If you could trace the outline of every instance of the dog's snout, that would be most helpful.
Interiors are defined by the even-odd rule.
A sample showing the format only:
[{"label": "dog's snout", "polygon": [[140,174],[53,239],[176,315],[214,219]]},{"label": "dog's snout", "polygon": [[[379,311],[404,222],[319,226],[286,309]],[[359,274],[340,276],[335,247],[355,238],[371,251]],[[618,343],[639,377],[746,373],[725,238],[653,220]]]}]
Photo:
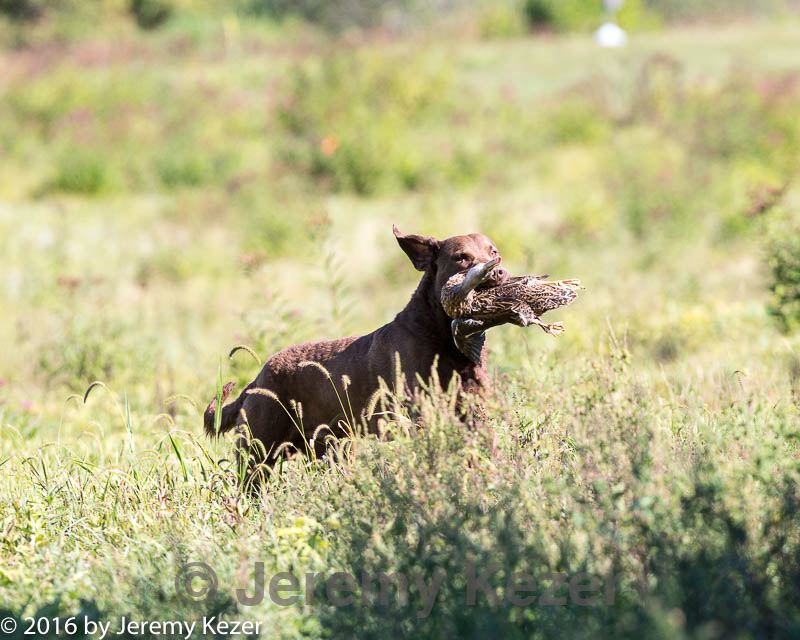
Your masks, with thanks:
[{"label": "dog's snout", "polygon": [[491,274],[491,281],[496,284],[502,283],[508,278],[509,274],[507,270],[503,268],[495,268]]}]

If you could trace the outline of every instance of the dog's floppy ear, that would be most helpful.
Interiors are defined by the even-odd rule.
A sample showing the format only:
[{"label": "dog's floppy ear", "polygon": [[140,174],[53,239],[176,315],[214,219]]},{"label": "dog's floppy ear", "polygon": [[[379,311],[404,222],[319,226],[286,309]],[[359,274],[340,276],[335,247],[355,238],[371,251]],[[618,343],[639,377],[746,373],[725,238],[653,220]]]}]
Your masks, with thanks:
[{"label": "dog's floppy ear", "polygon": [[439,248],[439,241],[432,237],[409,234],[402,234],[395,224],[393,226],[393,232],[400,246],[410,259],[415,268],[420,271],[425,271],[436,259]]}]

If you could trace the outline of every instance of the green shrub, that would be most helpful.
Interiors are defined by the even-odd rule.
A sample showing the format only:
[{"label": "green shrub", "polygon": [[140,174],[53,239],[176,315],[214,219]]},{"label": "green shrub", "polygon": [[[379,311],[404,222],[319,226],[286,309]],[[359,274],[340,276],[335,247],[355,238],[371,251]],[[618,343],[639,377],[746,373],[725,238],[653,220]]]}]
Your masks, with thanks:
[{"label": "green shrub", "polygon": [[721,87],[710,89],[695,89],[688,93],[683,114],[688,142],[698,154],[717,156],[724,159],[749,158],[762,162],[766,165],[791,171],[797,168],[797,159],[800,152],[800,123],[796,117],[796,107],[800,94],[793,77],[776,75],[766,80],[748,69],[736,69]]},{"label": "green shrub", "polygon": [[46,0],[0,0],[0,16],[5,16],[14,21],[22,22],[36,19],[40,17],[49,4]]},{"label": "green shrub", "polygon": [[554,3],[548,0],[526,0],[523,4],[523,13],[530,26],[536,28],[547,27],[554,26],[555,20]]},{"label": "green shrub", "polygon": [[48,190],[87,195],[95,195],[110,190],[113,185],[113,181],[107,158],[87,151],[75,152],[74,150],[60,157],[57,165],[55,174],[48,186]]},{"label": "green shrub", "polygon": [[351,27],[364,28],[380,26],[390,12],[407,12],[415,6],[414,0],[251,0],[249,7],[252,12],[282,18],[289,16],[296,16],[332,31],[341,31]]},{"label": "green shrub", "polygon": [[[523,0],[522,12],[528,24],[533,28],[547,28],[559,31],[585,31],[598,27],[604,19],[604,14],[601,0]],[[649,27],[657,24],[656,15],[644,4],[643,0],[627,0],[616,16],[619,23],[624,29],[635,29]]]},{"label": "green shrub", "polygon": [[360,194],[370,194],[391,185],[409,188],[418,184],[424,171],[434,167],[434,159],[426,160],[419,147],[427,142],[417,131],[443,100],[449,86],[449,71],[436,58],[417,56],[380,55],[376,53],[369,56],[342,54],[321,61],[318,65],[297,67],[293,72],[288,96],[280,112],[280,122],[292,136],[292,143],[284,154],[286,160],[336,189],[353,191]]},{"label": "green shrub", "polygon": [[529,24],[534,28],[550,28],[560,31],[585,30],[594,26],[598,26],[602,16],[602,4],[596,0],[525,0],[523,7],[523,12]]},{"label": "green shrub", "polygon": [[76,73],[68,69],[58,73],[50,74],[45,82],[33,77],[27,82],[11,86],[3,98],[11,119],[23,125],[33,124],[39,133],[45,136],[51,135],[60,120],[73,110],[85,105],[92,96],[87,86],[87,82]]},{"label": "green shrub", "polygon": [[147,376],[151,370],[153,356],[152,343],[132,333],[133,324],[105,318],[88,319],[64,313],[59,322],[59,328],[40,350],[36,363],[37,370],[50,385],[84,385],[96,380],[108,381],[127,376],[133,371],[138,375]]},{"label": "green shrub", "polygon": [[687,20],[701,18],[716,18],[746,14],[755,14],[774,13],[786,10],[790,4],[785,0],[694,0],[690,3],[683,0],[646,0],[646,6],[668,20]]},{"label": "green shrub", "polygon": [[[661,20],[681,20],[703,18],[715,18],[748,14],[776,13],[787,9],[788,3],[784,0],[701,0],[690,2],[683,0],[626,0],[616,17],[622,27],[628,29],[656,26]],[[534,28],[550,28],[561,31],[584,30],[598,25],[604,16],[601,0],[524,0],[522,6],[523,13],[529,25]]]},{"label": "green shrub", "polygon": [[766,76],[746,67],[734,67],[731,73],[717,84],[688,83],[682,63],[673,57],[658,53],[644,62],[633,87],[627,121],[660,128],[671,138],[679,138],[694,158],[731,162],[739,160],[761,164],[765,168],[787,176],[797,169],[800,155],[800,122],[795,116],[800,93],[793,74],[771,74]]},{"label": "green shrub", "polygon": [[747,221],[742,211],[758,213],[758,202],[753,202],[753,189],[774,188],[785,183],[797,169],[800,155],[800,122],[793,116],[799,99],[796,83],[790,76],[756,74],[745,68],[737,68],[718,84],[688,83],[681,62],[663,55],[656,55],[645,62],[634,85],[627,113],[616,130],[614,139],[619,152],[608,164],[620,175],[612,194],[621,197],[628,227],[640,236],[658,219],[693,221],[683,226],[684,231],[710,220],[709,211],[723,212],[717,219],[724,234],[746,229]]},{"label": "green shrub", "polygon": [[615,17],[616,20],[622,28],[630,30],[644,30],[660,27],[663,21],[661,16],[656,12],[650,9],[645,0],[626,0],[623,6],[617,13]]},{"label": "green shrub", "polygon": [[768,309],[771,315],[775,317],[783,330],[792,331],[800,328],[800,220],[795,216],[791,218],[785,218],[774,224],[770,232],[767,250],[767,257],[770,274],[770,284],[771,298]]},{"label": "green shrub", "polygon": [[199,186],[210,180],[214,174],[213,162],[206,153],[198,150],[193,152],[182,147],[177,149],[168,149],[154,161],[157,174],[164,185],[171,188],[183,186]]},{"label": "green shrub", "polygon": [[486,39],[493,39],[513,37],[521,35],[525,30],[525,17],[515,4],[502,2],[490,4],[484,8],[479,17],[479,29],[481,36]]},{"label": "green shrub", "polygon": [[139,26],[144,29],[154,29],[160,26],[170,18],[173,12],[174,8],[170,0],[130,0],[130,10]]},{"label": "green shrub", "polygon": [[[654,131],[642,128],[626,131],[616,139],[615,152],[609,156],[611,182],[610,195],[618,199],[625,226],[636,236],[641,237],[649,235],[656,229],[664,233],[664,223],[685,223],[695,194],[703,193],[698,185],[694,184],[695,177],[692,172],[684,148],[665,137],[656,135]],[[652,153],[657,148],[660,152]]]},{"label": "green shrub", "polygon": [[546,139],[554,144],[588,144],[601,142],[607,139],[611,131],[611,123],[610,119],[597,104],[579,97],[569,97],[545,111],[543,127]]}]

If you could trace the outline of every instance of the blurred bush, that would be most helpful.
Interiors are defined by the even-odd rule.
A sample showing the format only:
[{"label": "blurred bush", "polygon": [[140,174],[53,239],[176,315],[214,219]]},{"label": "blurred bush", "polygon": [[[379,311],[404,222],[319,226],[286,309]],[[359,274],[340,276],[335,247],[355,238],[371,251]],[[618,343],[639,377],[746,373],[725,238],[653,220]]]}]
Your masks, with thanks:
[{"label": "blurred bush", "polygon": [[675,59],[659,54],[649,59],[643,66],[635,87],[629,116],[631,120],[652,125],[672,134],[679,134],[695,154],[723,159],[752,158],[769,165],[789,169],[795,167],[800,147],[800,121],[795,117],[797,104],[800,99],[800,75],[792,73],[764,75],[741,65],[734,67],[726,78],[717,83],[687,83],[683,68]]},{"label": "blurred bush", "polygon": [[[627,335],[627,343],[635,357],[647,357],[661,363],[671,362],[690,354],[695,353],[705,345],[720,339],[722,323],[719,319],[719,310],[707,300],[693,304],[686,302],[691,295],[688,290],[669,290],[665,287],[663,300],[658,303],[658,308],[652,308],[652,315],[635,317],[628,328]],[[675,303],[676,296],[683,302]]]},{"label": "blurred bush", "polygon": [[[535,29],[545,28],[560,31],[585,31],[598,27],[605,16],[601,0],[522,0],[522,12],[530,26]],[[617,13],[616,18],[620,25],[628,29],[636,29],[655,25],[657,21],[656,16],[642,0],[626,0],[621,10]]]},{"label": "blurred bush", "polygon": [[[616,15],[616,21],[625,29],[639,29],[656,27],[662,22],[723,18],[746,14],[755,15],[772,15],[790,10],[791,2],[784,0],[699,0],[695,2],[687,2],[683,0],[626,0]],[[521,11],[530,27],[537,29],[545,28],[560,31],[585,31],[598,26],[603,19],[604,14],[601,0],[522,0]]]},{"label": "blurred bush", "polygon": [[692,123],[690,139],[696,152],[728,158],[752,158],[768,166],[785,169],[796,167],[800,144],[800,120],[796,116],[796,108],[800,95],[800,77],[795,74],[765,78],[755,76],[746,70],[735,71],[723,86],[711,90],[699,88],[688,95],[687,115]]},{"label": "blurred bush", "polygon": [[438,107],[447,103],[451,69],[438,56],[402,55],[373,52],[368,56],[344,53],[325,58],[315,65],[301,65],[293,70],[287,97],[280,110],[280,122],[294,138],[284,157],[289,164],[303,168],[313,176],[331,183],[333,188],[369,194],[389,185],[413,188],[419,184],[425,172],[434,168],[420,147],[425,141],[417,132]]},{"label": "blurred bush", "polygon": [[[668,222],[675,223],[687,222],[692,207],[695,202],[693,196],[699,189],[687,161],[685,150],[669,138],[659,136],[649,129],[641,128],[627,131],[619,135],[608,161],[611,184],[610,192],[618,199],[623,219],[628,229],[637,237],[643,237],[655,229],[663,233],[662,223]],[[657,154],[651,151],[656,148],[660,149]]]},{"label": "blurred bush", "polygon": [[51,3],[46,0],[0,0],[0,15],[5,16],[10,19],[16,21],[24,21],[36,19],[41,16],[44,11]]},{"label": "blurred bush", "polygon": [[106,317],[87,318],[66,312],[59,319],[58,328],[54,330],[46,343],[40,348],[36,362],[36,370],[50,385],[87,384],[95,380],[111,381],[139,376],[144,380],[152,373],[153,363],[157,359],[154,342],[135,331],[136,321],[123,321]]},{"label": "blurred bush", "polygon": [[523,11],[532,28],[551,28],[559,31],[580,30],[596,26],[602,14],[602,7],[600,3],[593,0],[525,0],[523,4]]},{"label": "blurred bush", "polygon": [[153,29],[158,27],[168,20],[173,13],[174,9],[173,3],[169,0],[130,0],[130,10],[136,21],[139,26],[144,29]]},{"label": "blurred bush", "polygon": [[646,61],[634,85],[629,104],[615,133],[616,157],[609,160],[616,174],[611,192],[620,195],[627,225],[637,235],[643,235],[657,221],[666,219],[681,223],[687,233],[702,220],[708,221],[712,205],[725,234],[745,230],[759,205],[753,202],[752,191],[777,188],[796,172],[800,163],[800,121],[794,115],[800,99],[800,77],[793,73],[768,75],[758,74],[745,67],[735,67],[727,77],[716,83],[688,82],[681,64],[673,58],[659,54]]},{"label": "blurred bush", "polygon": [[791,2],[787,0],[693,0],[689,3],[685,0],[646,0],[646,5],[667,20],[688,20],[700,18],[720,18],[737,14],[774,13],[784,11],[790,7]]},{"label": "blurred bush", "polygon": [[767,258],[770,271],[770,284],[771,298],[768,309],[771,315],[776,318],[783,331],[791,331],[800,329],[800,217],[785,215],[777,219],[771,226],[767,246]]},{"label": "blurred bush", "polygon": [[517,3],[503,2],[489,4],[481,9],[478,20],[479,31],[482,38],[489,39],[515,37],[524,34],[527,28],[524,12],[520,11]]},{"label": "blurred bush", "polygon": [[276,18],[292,16],[298,17],[332,31],[341,31],[354,27],[364,28],[381,26],[393,12],[409,13],[414,8],[421,8],[420,4],[414,0],[250,0],[248,8],[253,13],[266,15]]},{"label": "blurred bush", "polygon": [[599,104],[581,95],[573,95],[566,98],[545,110],[543,128],[545,137],[548,142],[556,144],[585,144],[600,143],[607,140],[611,133],[612,121]]},{"label": "blurred bush", "polygon": [[162,184],[167,188],[190,187],[225,181],[239,162],[233,149],[221,150],[210,149],[202,144],[199,134],[194,142],[188,135],[168,142],[154,159],[155,170]]},{"label": "blurred bush", "polygon": [[112,190],[114,183],[108,160],[104,155],[86,151],[70,150],[59,158],[55,171],[50,183],[45,186],[45,190],[59,191],[63,192],[87,195],[95,195]]}]

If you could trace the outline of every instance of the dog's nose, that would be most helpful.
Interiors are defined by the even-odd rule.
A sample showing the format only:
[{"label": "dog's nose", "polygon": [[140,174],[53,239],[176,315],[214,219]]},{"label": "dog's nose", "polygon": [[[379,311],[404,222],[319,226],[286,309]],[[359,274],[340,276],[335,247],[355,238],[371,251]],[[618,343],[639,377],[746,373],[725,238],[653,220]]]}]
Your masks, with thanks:
[{"label": "dog's nose", "polygon": [[507,270],[502,268],[495,268],[491,274],[491,280],[497,284],[504,282],[508,278],[509,274]]}]

